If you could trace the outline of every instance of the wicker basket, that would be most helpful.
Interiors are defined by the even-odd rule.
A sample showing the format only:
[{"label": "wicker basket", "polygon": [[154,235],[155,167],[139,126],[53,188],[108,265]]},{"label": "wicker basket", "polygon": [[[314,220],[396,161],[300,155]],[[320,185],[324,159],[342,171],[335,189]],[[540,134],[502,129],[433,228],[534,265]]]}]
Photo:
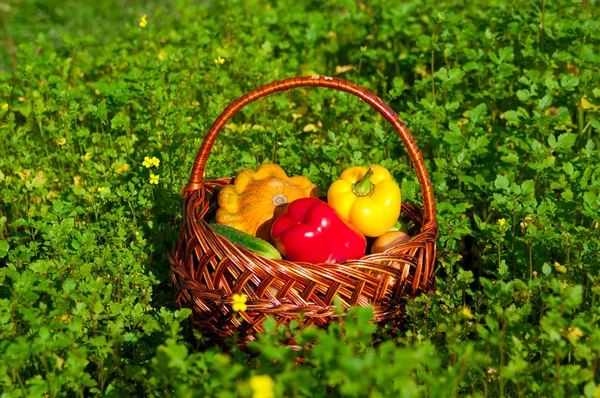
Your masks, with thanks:
[{"label": "wicker basket", "polygon": [[[340,318],[333,306],[334,298],[338,296],[343,307],[374,305],[374,322],[398,325],[404,317],[405,300],[435,290],[434,274],[438,228],[431,182],[420,152],[406,126],[394,111],[379,98],[367,90],[350,82],[330,77],[313,76],[292,78],[272,83],[251,91],[229,105],[212,125],[195,160],[189,183],[183,188],[184,218],[179,241],[170,257],[172,275],[178,306],[192,308],[191,319],[205,334],[222,337],[232,336],[235,332],[242,342],[256,340],[256,334],[263,331],[262,322],[267,316],[273,316],[280,325],[296,319],[302,329],[312,325],[323,327]],[[413,204],[402,204],[402,213],[415,224],[410,232],[411,240],[382,253],[334,264],[312,264],[268,259],[232,244],[213,231],[207,221],[211,215],[210,207],[216,202],[215,188],[228,184],[232,179],[203,180],[205,165],[216,137],[228,120],[245,105],[272,93],[302,86],[319,86],[349,92],[373,107],[391,123],[402,139],[414,164],[422,190],[424,210]],[[243,292],[247,297],[247,311],[237,313],[232,310],[233,296]]]}]

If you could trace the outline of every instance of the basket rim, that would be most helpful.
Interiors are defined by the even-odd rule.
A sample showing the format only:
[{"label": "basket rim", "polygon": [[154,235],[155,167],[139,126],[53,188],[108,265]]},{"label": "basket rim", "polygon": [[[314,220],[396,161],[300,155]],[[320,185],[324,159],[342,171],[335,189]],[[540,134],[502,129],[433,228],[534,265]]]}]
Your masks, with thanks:
[{"label": "basket rim", "polygon": [[431,221],[436,219],[436,205],[433,193],[433,187],[422,155],[412,135],[400,117],[380,98],[362,86],[337,78],[318,75],[314,76],[294,77],[270,83],[254,89],[231,102],[216,119],[209,129],[195,158],[188,182],[183,188],[183,193],[199,189],[203,184],[205,167],[216,138],[227,122],[240,110],[248,104],[273,93],[299,87],[315,86],[329,88],[350,93],[356,96],[379,112],[394,128],[402,140],[414,165],[421,189],[425,219]]}]

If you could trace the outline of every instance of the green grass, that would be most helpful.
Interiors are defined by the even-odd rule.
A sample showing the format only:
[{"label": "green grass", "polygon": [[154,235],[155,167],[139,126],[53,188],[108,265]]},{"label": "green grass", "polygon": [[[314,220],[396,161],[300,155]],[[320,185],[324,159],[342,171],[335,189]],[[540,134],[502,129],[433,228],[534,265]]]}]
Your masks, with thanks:
[{"label": "green grass", "polygon": [[[0,141],[0,390],[4,396],[253,396],[257,388],[280,396],[433,397],[458,396],[599,396],[600,312],[600,55],[598,1],[478,1],[462,2],[408,1],[228,1],[193,4],[189,2],[102,2],[15,2],[0,4]],[[432,179],[439,221],[437,292],[408,303],[406,323],[394,332],[369,325],[370,309],[355,309],[343,325],[301,333],[300,341],[319,340],[314,349],[298,353],[276,345],[279,332],[265,334],[249,353],[232,345],[216,346],[190,327],[188,310],[175,309],[167,256],[177,240],[182,212],[180,194],[205,131],[229,102],[257,86],[286,77],[314,74],[335,75],[369,88],[391,105],[407,124],[423,154]],[[345,167],[357,164],[382,164],[402,186],[403,200],[420,204],[420,187],[405,149],[392,128],[374,111],[350,95],[316,87],[280,93],[245,107],[219,136],[208,163],[207,178],[233,176],[241,169],[272,161],[279,164],[291,175],[307,175],[323,192]],[[150,170],[142,165],[145,156],[157,156],[161,165]],[[138,21],[146,13],[148,25],[141,29]],[[150,184],[150,173],[160,176],[158,184]]]}]

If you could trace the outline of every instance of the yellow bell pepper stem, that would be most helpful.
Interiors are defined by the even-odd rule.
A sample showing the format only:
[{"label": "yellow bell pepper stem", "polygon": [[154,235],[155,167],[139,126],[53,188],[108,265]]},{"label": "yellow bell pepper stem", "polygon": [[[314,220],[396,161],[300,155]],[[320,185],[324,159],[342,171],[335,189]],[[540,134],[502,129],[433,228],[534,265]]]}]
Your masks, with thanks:
[{"label": "yellow bell pepper stem", "polygon": [[370,196],[373,192],[374,188],[374,184],[370,182],[371,176],[373,175],[374,171],[373,167],[369,167],[367,171],[361,180],[353,184],[353,191],[355,195],[363,197]]},{"label": "yellow bell pepper stem", "polygon": [[382,235],[392,227],[400,216],[401,204],[401,197],[400,188],[393,180],[388,170],[378,165],[367,167],[351,167],[343,171],[339,179],[332,184],[328,191],[328,203],[346,220],[366,236],[375,237]]}]

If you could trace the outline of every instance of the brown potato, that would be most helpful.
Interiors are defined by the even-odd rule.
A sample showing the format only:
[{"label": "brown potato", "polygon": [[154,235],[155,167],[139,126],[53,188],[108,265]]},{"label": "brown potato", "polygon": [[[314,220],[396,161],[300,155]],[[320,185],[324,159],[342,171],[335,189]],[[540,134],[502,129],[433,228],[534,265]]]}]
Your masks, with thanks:
[{"label": "brown potato", "polygon": [[398,245],[409,241],[410,237],[407,233],[400,231],[389,231],[382,235],[377,238],[374,242],[371,248],[371,253],[381,253],[388,249]]}]

